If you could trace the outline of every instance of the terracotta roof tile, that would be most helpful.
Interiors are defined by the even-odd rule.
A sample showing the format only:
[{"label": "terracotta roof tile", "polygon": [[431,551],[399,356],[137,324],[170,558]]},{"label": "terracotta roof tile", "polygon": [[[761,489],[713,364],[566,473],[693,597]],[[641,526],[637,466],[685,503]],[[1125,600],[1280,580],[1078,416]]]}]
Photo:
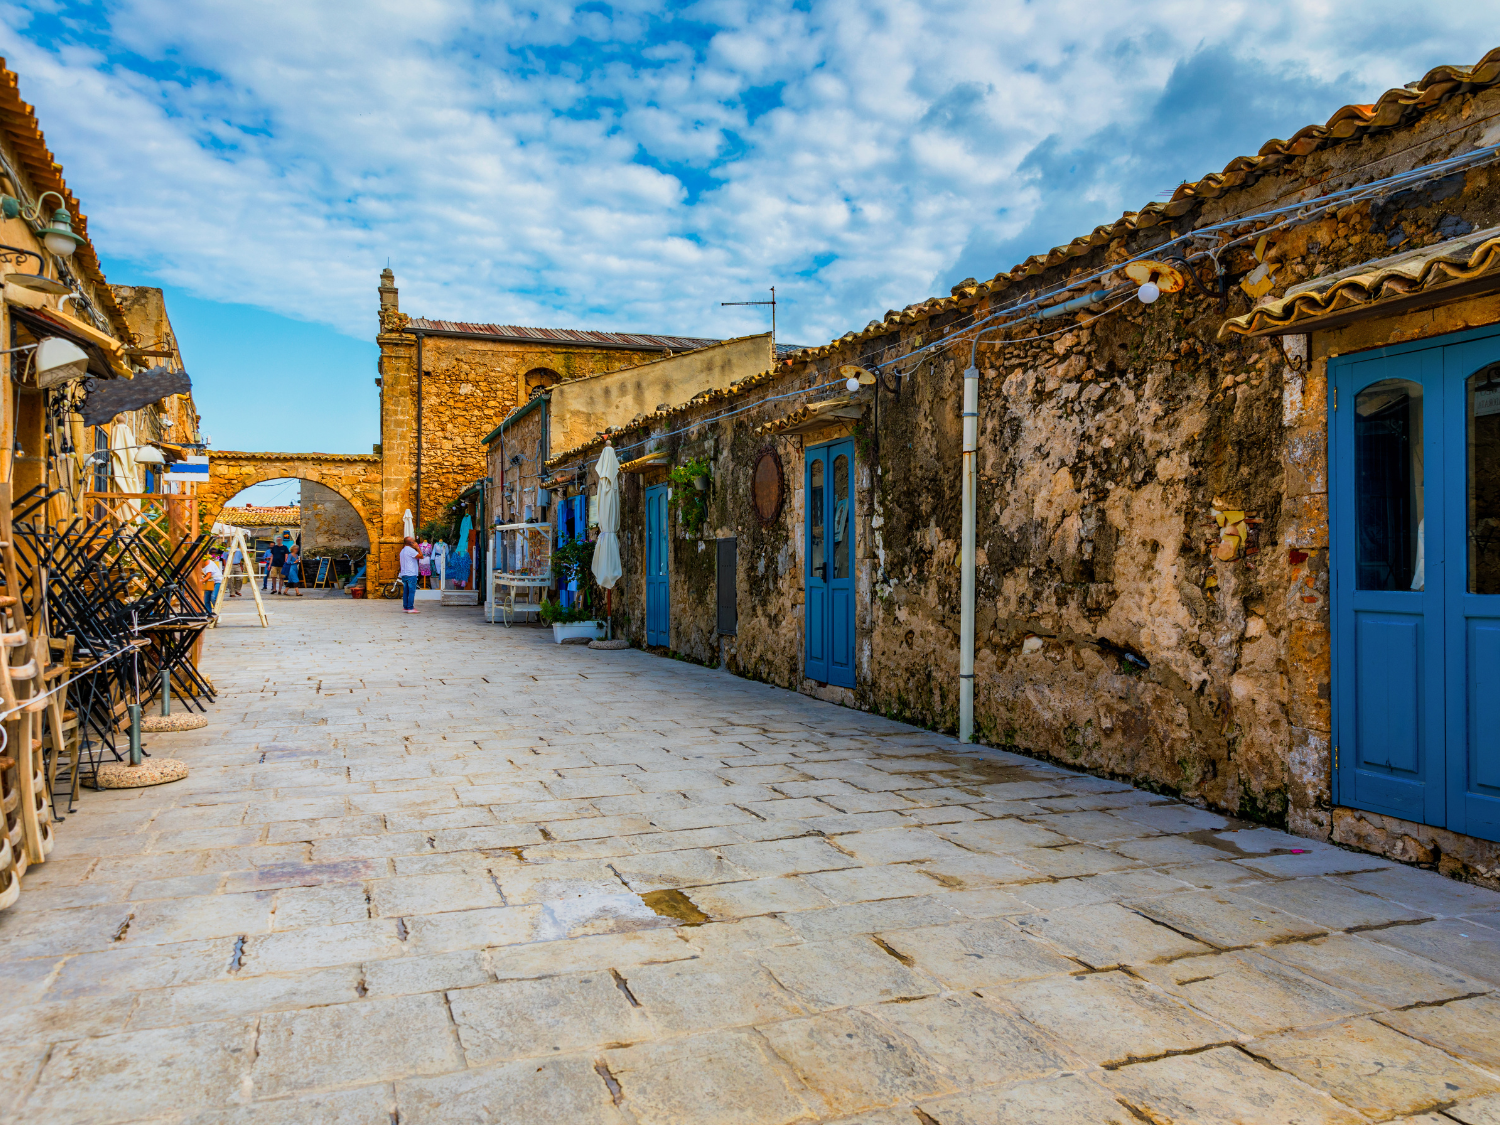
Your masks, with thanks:
[{"label": "terracotta roof tile", "polygon": [[1371,105],[1346,105],[1335,112],[1324,125],[1308,125],[1286,140],[1273,139],[1263,144],[1256,156],[1235,157],[1223,170],[1179,186],[1169,201],[1152,203],[1043,254],[1031,256],[1008,272],[1001,272],[989,281],[964,288],[947,297],[934,297],[873,322],[861,332],[847,334],[825,346],[807,349],[802,355],[809,358],[827,354],[840,345],[880,334],[940,311],[972,305],[984,297],[1078,257],[1134,231],[1153,227],[1184,215],[1206,201],[1251,184],[1295,158],[1402,124],[1411,116],[1428,111],[1452,94],[1482,90],[1500,82],[1500,47],[1491,50],[1473,66],[1438,66],[1416,82],[1386,92]]},{"label": "terracotta roof tile", "polygon": [[26,176],[37,193],[55,192],[63,198],[65,206],[72,218],[72,227],[84,240],[70,260],[70,267],[84,276],[95,286],[95,296],[119,339],[130,340],[128,325],[112,291],[106,283],[97,254],[89,237],[87,218],[63,179],[62,168],[49,151],[32,106],[20,99],[18,75],[7,68],[5,58],[0,58],[0,121],[12,142]]},{"label": "terracotta roof tile", "polygon": [[268,527],[299,526],[301,521],[301,513],[300,506],[288,506],[266,507],[225,508],[219,522],[231,523],[241,527]]},{"label": "terracotta roof tile", "polygon": [[1279,298],[1269,299],[1246,314],[1224,322],[1218,335],[1260,335],[1299,330],[1299,326],[1343,316],[1379,302],[1409,299],[1446,288],[1500,275],[1500,227],[1495,227],[1357,266],[1295,285]]}]

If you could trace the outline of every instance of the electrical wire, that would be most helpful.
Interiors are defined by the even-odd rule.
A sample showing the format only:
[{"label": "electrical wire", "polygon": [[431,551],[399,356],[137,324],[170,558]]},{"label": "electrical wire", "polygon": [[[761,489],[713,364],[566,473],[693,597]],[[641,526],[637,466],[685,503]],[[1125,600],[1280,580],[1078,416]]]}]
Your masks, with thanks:
[{"label": "electrical wire", "polygon": [[1270,224],[1211,248],[1184,256],[1189,263],[1210,257],[1217,264],[1217,257],[1232,247],[1255,240],[1272,231],[1309,221],[1328,210],[1344,207],[1373,197],[1395,194],[1427,180],[1436,179],[1491,162],[1500,157],[1500,144],[1367,183],[1318,197],[1315,201],[1294,202],[1201,227],[1082,277],[1071,277],[1067,283],[1004,307],[954,333],[905,354],[873,366],[877,371],[912,357],[966,339],[963,335],[995,320],[1037,307],[1051,298],[1099,281],[1134,262],[1161,259],[1163,251],[1252,223]]},{"label": "electrical wire", "polygon": [[[1159,260],[1167,249],[1191,244],[1251,224],[1269,224],[1212,247],[1179,255],[1189,266],[1208,257],[1218,271],[1218,258],[1227,250],[1277,230],[1311,221],[1329,210],[1410,189],[1417,184],[1487,164],[1500,158],[1500,145],[1494,145],[1367,183],[1317,197],[1315,201],[1298,201],[1214,223],[1177,236],[1128,258],[997,310],[954,333],[870,367],[877,372],[917,357],[917,363],[906,371],[893,373],[903,377],[916,373],[922,362],[937,358],[936,351],[971,339],[977,351],[978,336],[1016,323],[1016,313],[1040,308],[1049,299],[1102,280],[1136,261]],[[675,436],[745,412],[766,403],[808,394],[838,385],[840,379],[761,399],[745,406],[699,420],[662,434],[650,435],[620,450],[634,450],[649,442]],[[1063,334],[1077,327],[1071,324],[1054,331],[1004,343],[1017,344]],[[563,463],[555,472],[580,466],[586,469],[597,462],[595,458]],[[1095,314],[1095,318],[1120,309],[1133,298],[1134,294]]]}]

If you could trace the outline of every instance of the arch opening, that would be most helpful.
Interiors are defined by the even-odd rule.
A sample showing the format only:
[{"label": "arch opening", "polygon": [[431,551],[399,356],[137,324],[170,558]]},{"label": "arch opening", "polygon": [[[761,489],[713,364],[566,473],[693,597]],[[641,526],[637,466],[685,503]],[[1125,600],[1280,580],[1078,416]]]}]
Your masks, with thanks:
[{"label": "arch opening", "polygon": [[254,529],[259,537],[269,538],[282,529],[290,530],[300,543],[304,555],[311,557],[324,554],[362,557],[369,552],[372,540],[369,519],[341,489],[309,477],[268,474],[264,479],[244,482],[236,493],[218,505],[208,522],[224,520]]}]

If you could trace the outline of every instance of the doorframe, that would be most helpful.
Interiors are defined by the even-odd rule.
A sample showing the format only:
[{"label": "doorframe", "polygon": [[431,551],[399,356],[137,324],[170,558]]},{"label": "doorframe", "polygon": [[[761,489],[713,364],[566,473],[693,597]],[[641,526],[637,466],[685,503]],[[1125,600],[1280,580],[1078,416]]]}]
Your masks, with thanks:
[{"label": "doorframe", "polygon": [[671,576],[670,481],[643,487],[643,511],[645,515],[645,540],[643,585],[644,601],[643,625],[647,645],[651,644],[651,589],[652,585],[651,564],[652,557],[651,510],[653,503],[659,499],[661,504],[661,523],[660,534],[663,574],[661,580],[666,589],[665,621],[660,632],[666,636],[663,645],[670,648],[671,618]]},{"label": "doorframe", "polygon": [[[1347,802],[1345,790],[1353,787],[1346,780],[1355,768],[1352,750],[1349,762],[1341,761],[1339,687],[1342,664],[1352,656],[1341,651],[1340,634],[1341,607],[1337,577],[1340,567],[1353,565],[1353,559],[1343,559],[1338,531],[1343,513],[1338,503],[1342,452],[1338,443],[1337,412],[1337,373],[1344,368],[1367,361],[1394,358],[1500,336],[1500,323],[1444,333],[1396,344],[1327,355],[1325,419],[1328,518],[1326,529],[1328,557],[1328,628],[1330,648],[1329,684],[1330,688],[1329,711],[1330,730],[1329,763],[1331,804],[1363,811]],[[1445,696],[1444,723],[1444,761],[1439,781],[1446,799],[1450,794],[1447,756],[1447,701]],[[1447,534],[1436,546],[1446,562]],[[1446,430],[1446,419],[1439,419],[1439,430]],[[1429,539],[1426,548],[1430,557],[1434,543]],[[1437,462],[1445,469],[1446,456]],[[1444,371],[1444,392],[1449,391]],[[1446,824],[1426,826],[1446,829]],[[1442,503],[1443,497],[1428,497]],[[1344,408],[1353,410],[1352,400]],[[1446,494],[1451,481],[1441,490]]]},{"label": "doorframe", "polygon": [[[856,532],[857,526],[856,500],[857,496],[857,443],[852,434],[847,434],[819,441],[803,448],[803,481],[804,493],[802,538],[805,568],[810,568],[809,486],[810,480],[809,458],[814,455],[825,457],[825,505],[824,516],[825,570],[832,572],[832,514],[830,510],[833,491],[833,450],[847,444],[849,457],[847,533],[849,544],[850,636],[849,684],[837,683],[831,678],[814,682],[850,690],[857,687],[858,622],[856,601],[858,560]],[[811,679],[807,672],[810,625],[806,592],[808,576],[804,573],[803,656],[803,679]],[[827,591],[828,633],[825,639],[829,677],[833,672],[832,600],[831,591]]]}]

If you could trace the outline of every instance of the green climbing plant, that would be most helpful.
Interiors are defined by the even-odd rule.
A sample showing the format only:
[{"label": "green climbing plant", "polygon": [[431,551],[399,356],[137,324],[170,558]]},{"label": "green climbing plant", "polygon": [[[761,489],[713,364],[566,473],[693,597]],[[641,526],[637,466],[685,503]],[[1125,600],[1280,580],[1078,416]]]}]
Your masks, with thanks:
[{"label": "green climbing plant", "polygon": [[674,467],[669,474],[669,481],[673,484],[671,506],[678,511],[680,521],[688,535],[696,535],[706,520],[708,512],[707,491],[698,491],[695,482],[700,477],[711,477],[711,465],[706,458],[694,458],[685,463]]}]

